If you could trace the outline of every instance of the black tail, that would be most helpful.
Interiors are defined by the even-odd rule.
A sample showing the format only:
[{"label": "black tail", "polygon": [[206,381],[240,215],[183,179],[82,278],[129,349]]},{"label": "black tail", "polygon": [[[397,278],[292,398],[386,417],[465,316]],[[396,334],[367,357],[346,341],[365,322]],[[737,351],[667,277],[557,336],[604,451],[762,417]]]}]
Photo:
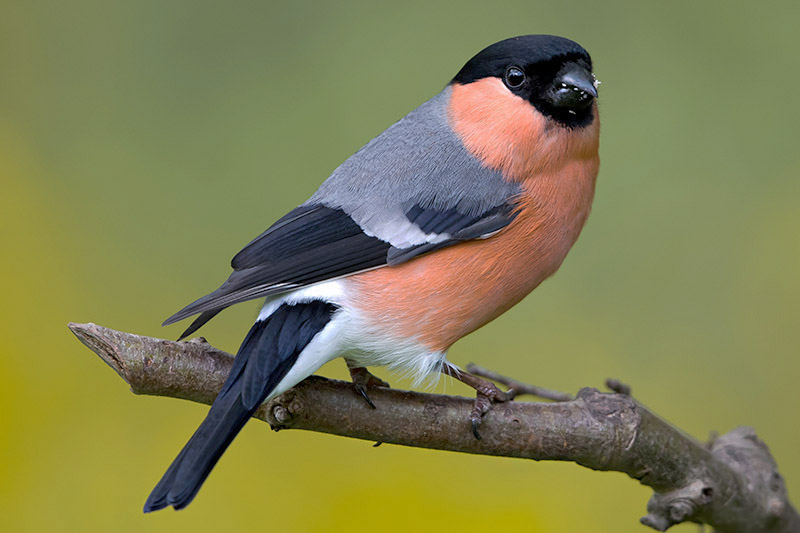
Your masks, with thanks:
[{"label": "black tail", "polygon": [[224,309],[219,309],[211,311],[207,311],[200,314],[181,335],[178,339],[179,342],[192,334],[199,329],[223,310]]},{"label": "black tail", "polygon": [[295,363],[300,353],[316,334],[329,322],[336,307],[330,303],[316,301],[293,306],[284,304],[265,320],[256,322],[241,345],[228,378],[205,419],[170,466],[145,503],[144,512],[151,512],[171,505],[177,510],[189,504],[225,450],[247,421]]}]

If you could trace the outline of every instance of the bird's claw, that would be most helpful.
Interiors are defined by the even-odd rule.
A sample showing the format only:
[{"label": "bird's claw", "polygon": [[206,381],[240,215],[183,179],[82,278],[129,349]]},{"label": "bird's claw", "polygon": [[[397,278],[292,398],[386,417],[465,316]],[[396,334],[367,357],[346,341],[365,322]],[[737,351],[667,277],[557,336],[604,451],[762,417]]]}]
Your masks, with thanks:
[{"label": "bird's claw", "polygon": [[364,399],[373,410],[377,408],[369,396],[368,392],[368,388],[373,387],[381,387],[388,388],[390,387],[388,383],[373,375],[365,368],[361,367],[354,367],[348,366],[352,381],[355,389]]},{"label": "bird's claw", "polygon": [[477,394],[469,419],[471,423],[473,436],[478,440],[482,439],[478,430],[484,415],[491,410],[494,403],[499,403],[512,400],[515,396],[516,392],[513,388],[506,391],[501,390],[493,383],[474,375],[464,371],[450,364],[445,364],[442,369],[443,373],[456,379],[475,389]]},{"label": "bird's claw", "polygon": [[353,384],[356,390],[364,399],[367,403],[372,409],[376,409],[375,405],[369,396],[367,392],[367,387],[363,384],[354,382]]},{"label": "bird's claw", "polygon": [[479,392],[478,393],[473,405],[473,409],[470,415],[470,420],[472,428],[472,432],[476,440],[482,440],[478,430],[484,415],[490,410],[492,405],[490,399],[485,395]]},{"label": "bird's claw", "polygon": [[512,388],[507,391],[503,391],[490,382],[485,382],[476,387],[477,396],[473,405],[473,409],[470,415],[470,420],[472,428],[472,433],[477,440],[482,440],[478,430],[484,415],[490,411],[495,403],[500,403],[512,400],[515,396],[515,392]]},{"label": "bird's claw", "polygon": [[476,440],[481,440],[481,437],[479,432],[478,429],[480,425],[481,421],[479,417],[475,418],[471,417],[472,432]]}]

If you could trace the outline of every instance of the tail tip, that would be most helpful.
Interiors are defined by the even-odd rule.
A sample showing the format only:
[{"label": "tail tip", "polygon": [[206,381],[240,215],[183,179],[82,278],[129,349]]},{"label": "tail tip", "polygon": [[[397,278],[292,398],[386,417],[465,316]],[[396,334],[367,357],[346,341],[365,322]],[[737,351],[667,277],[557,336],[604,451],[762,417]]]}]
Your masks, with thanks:
[{"label": "tail tip", "polygon": [[159,505],[157,502],[152,502],[148,499],[143,508],[143,513],[147,514],[164,508],[167,506],[163,504]]},{"label": "tail tip", "polygon": [[164,498],[156,499],[150,497],[145,503],[143,507],[143,513],[147,514],[164,509],[168,507],[173,506],[176,511],[186,506],[184,505],[182,506],[168,501]]},{"label": "tail tip", "polygon": [[172,506],[176,511],[185,508],[193,500],[197,490],[175,494],[171,491],[165,494],[161,493],[159,494],[151,493],[143,507],[143,513],[147,514],[156,511]]}]

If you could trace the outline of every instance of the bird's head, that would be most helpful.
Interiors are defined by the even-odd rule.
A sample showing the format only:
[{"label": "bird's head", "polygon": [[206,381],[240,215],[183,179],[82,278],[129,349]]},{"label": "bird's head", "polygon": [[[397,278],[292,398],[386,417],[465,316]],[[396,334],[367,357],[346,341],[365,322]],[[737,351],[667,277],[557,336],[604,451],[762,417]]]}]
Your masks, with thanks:
[{"label": "bird's head", "polygon": [[599,84],[592,71],[592,61],[587,51],[576,43],[566,38],[548,35],[528,35],[503,40],[486,48],[470,59],[452,80],[454,84],[467,85],[481,80],[492,79],[502,83],[509,93],[525,100],[542,114],[565,127],[578,128],[589,125],[594,119],[593,104],[598,95],[597,88]]}]

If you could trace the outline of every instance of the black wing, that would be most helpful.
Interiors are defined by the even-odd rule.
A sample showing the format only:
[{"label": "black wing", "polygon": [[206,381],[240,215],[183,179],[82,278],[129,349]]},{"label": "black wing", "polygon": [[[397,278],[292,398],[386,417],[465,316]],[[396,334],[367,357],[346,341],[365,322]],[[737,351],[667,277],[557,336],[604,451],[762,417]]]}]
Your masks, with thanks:
[{"label": "black wing", "polygon": [[405,216],[425,233],[438,235],[436,242],[425,243],[405,248],[394,248],[391,243],[368,235],[345,211],[317,204],[298,207],[282,218],[238,253],[231,262],[234,271],[220,288],[190,304],[166,320],[163,325],[171,324],[196,314],[201,314],[180,337],[187,337],[225,308],[237,303],[282,292],[378,267],[398,264],[424,253],[470,239],[487,237],[506,226],[515,217],[511,203],[498,206],[478,215],[465,215],[454,209],[440,210],[414,205]]},{"label": "black wing", "polygon": [[369,236],[343,211],[319,205],[298,207],[279,220],[239,252],[231,262],[234,271],[220,288],[190,304],[166,320],[163,325],[171,324],[198,313],[202,313],[181,338],[192,333],[226,307],[238,303],[386,264],[386,257],[391,244]]}]

